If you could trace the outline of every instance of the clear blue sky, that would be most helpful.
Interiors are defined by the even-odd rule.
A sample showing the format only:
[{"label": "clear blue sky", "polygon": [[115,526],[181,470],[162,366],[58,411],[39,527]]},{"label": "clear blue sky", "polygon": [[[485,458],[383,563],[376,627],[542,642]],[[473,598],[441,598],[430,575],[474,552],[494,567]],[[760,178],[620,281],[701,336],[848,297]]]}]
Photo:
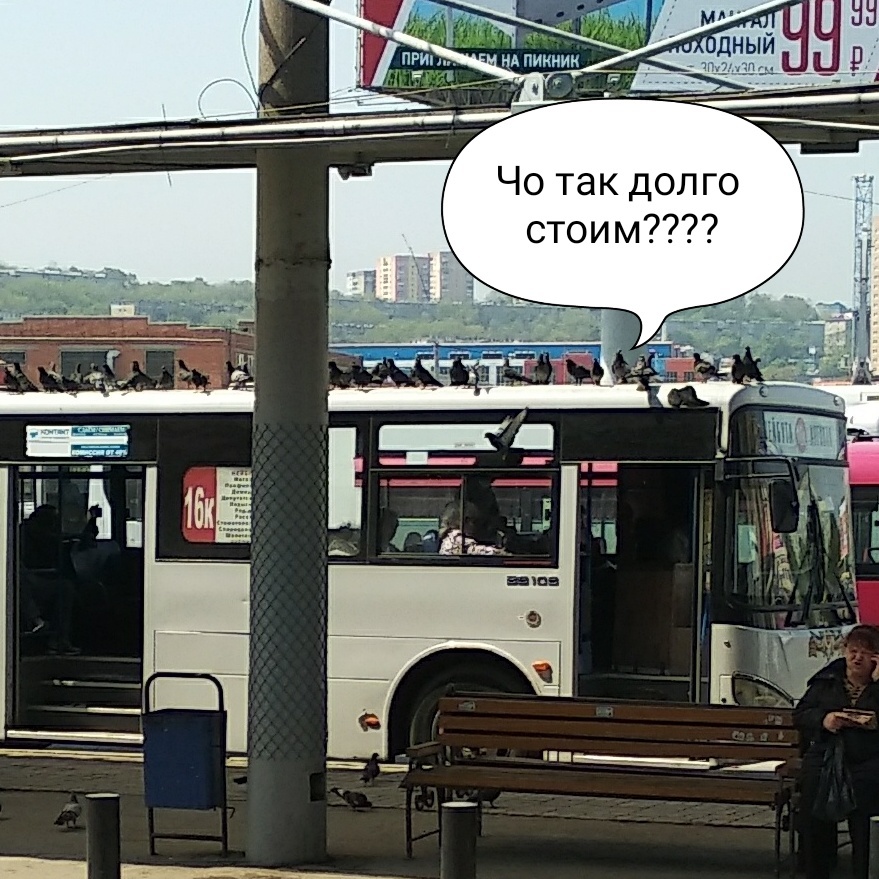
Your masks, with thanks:
[{"label": "clear blue sky", "polygon": [[[227,76],[249,83],[241,48],[241,31],[248,0],[154,0],[147,4],[127,0],[0,0],[0,130],[158,120],[165,113],[170,118],[195,118],[199,93],[212,80]],[[170,187],[166,174],[32,180],[0,179],[0,261],[23,265],[115,266],[134,272],[143,280],[204,277],[212,281],[253,278],[255,180],[252,171],[173,174]],[[403,233],[417,252],[446,247],[440,216],[440,196],[447,166],[442,162],[378,167],[372,179],[343,182],[332,176],[332,285],[342,288],[346,271],[373,266],[378,255],[405,251]],[[794,259],[765,289],[775,293],[788,292],[814,299],[852,299],[853,175],[878,172],[879,147],[865,146],[858,156],[795,159],[808,194],[806,231]],[[405,105],[355,91],[356,31],[331,22],[332,90],[336,95],[334,113]],[[207,116],[253,114],[247,95],[237,85],[222,83],[208,90],[201,103]],[[245,40],[254,68],[257,54],[257,8],[253,8]],[[356,0],[336,0],[335,7],[356,12]],[[91,181],[39,198],[34,197],[86,180]]]}]

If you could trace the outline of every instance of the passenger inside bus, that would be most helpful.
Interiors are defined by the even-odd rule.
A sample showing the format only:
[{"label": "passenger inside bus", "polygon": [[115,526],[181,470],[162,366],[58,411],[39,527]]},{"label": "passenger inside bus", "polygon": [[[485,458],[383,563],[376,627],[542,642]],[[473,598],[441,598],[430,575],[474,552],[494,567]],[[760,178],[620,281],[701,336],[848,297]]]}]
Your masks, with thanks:
[{"label": "passenger inside bus", "polygon": [[444,555],[461,555],[465,554],[482,555],[493,555],[508,554],[504,549],[483,541],[485,534],[485,516],[473,502],[466,502],[463,506],[457,502],[451,502],[446,506],[441,521],[439,554]]},{"label": "passenger inside bus", "polygon": [[36,508],[21,526],[22,567],[20,579],[21,599],[25,631],[41,630],[44,619],[48,624],[49,652],[76,656],[80,651],[71,644],[71,635],[75,585],[63,575],[61,566],[62,550],[60,523],[57,508],[47,504]]}]

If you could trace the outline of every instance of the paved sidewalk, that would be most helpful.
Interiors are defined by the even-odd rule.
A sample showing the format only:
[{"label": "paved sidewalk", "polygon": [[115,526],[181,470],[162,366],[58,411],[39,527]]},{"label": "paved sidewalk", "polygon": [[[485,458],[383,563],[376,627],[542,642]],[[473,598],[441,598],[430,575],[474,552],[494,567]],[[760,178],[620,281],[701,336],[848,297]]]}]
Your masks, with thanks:
[{"label": "paved sidewalk", "polygon": [[[366,790],[376,808],[356,813],[330,794],[328,817],[328,862],[303,871],[274,871],[247,866],[242,855],[246,837],[246,786],[230,784],[230,858],[221,859],[217,843],[157,840],[158,856],[148,855],[146,815],[142,798],[142,767],[139,761],[36,757],[0,751],[0,878],[5,879],[85,879],[86,831],[58,828],[52,824],[69,792],[117,792],[121,797],[123,879],[341,879],[348,876],[375,879],[436,879],[440,871],[436,837],[416,842],[414,859],[404,857],[401,773],[388,770],[368,789],[360,783],[358,770],[330,770],[328,785]],[[485,834],[479,841],[479,879],[583,879],[584,873],[591,879],[771,879],[773,864],[772,816],[769,810],[747,810],[665,803],[642,803],[504,795],[495,809],[486,809]],[[158,811],[157,829],[217,833],[220,821],[216,813]],[[435,812],[415,815],[416,830],[435,827]],[[244,774],[242,768],[229,769],[229,777]]]}]

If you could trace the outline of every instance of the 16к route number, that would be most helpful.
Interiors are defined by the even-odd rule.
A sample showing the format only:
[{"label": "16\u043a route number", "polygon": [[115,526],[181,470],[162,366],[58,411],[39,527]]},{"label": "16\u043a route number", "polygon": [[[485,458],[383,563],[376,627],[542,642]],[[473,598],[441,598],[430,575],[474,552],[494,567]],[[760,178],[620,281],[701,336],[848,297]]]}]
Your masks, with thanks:
[{"label": "16\u043a route number", "polygon": [[[854,73],[861,69],[865,59],[861,28],[875,29],[877,22],[877,0],[805,0],[800,5],[785,8],[782,13],[782,36],[789,45],[781,52],[781,70],[787,74],[815,73],[829,77],[839,73],[843,56],[843,43],[848,44],[847,48],[849,71]],[[875,42],[875,33],[867,35]]]}]

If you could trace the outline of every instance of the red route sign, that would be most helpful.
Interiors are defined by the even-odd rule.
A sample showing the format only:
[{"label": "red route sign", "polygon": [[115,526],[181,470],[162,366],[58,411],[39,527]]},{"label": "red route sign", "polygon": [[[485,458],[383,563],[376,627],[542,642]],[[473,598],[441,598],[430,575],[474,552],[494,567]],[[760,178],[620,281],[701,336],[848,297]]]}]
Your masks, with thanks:
[{"label": "red route sign", "polygon": [[217,467],[196,467],[188,469],[184,476],[182,514],[182,530],[184,538],[189,542],[216,543],[217,484]]}]

